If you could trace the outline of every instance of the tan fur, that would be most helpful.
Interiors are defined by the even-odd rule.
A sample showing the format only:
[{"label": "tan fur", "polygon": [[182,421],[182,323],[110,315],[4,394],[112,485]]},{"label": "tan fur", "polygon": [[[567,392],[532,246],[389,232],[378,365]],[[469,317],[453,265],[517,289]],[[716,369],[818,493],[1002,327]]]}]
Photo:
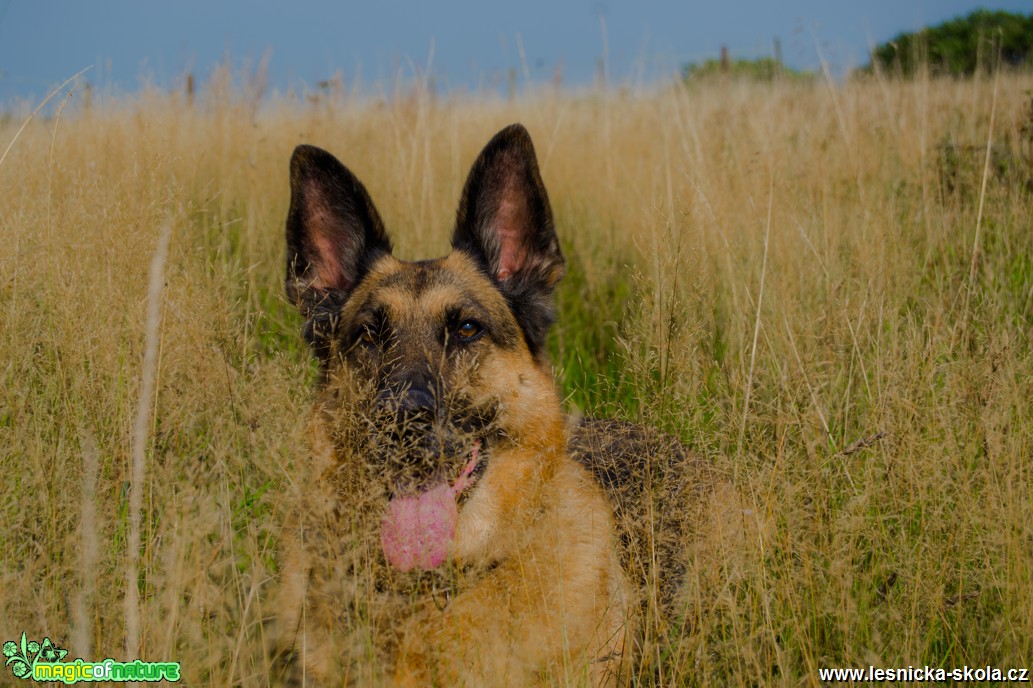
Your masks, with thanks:
[{"label": "tan fur", "polygon": [[[442,611],[432,608],[408,622],[395,678],[403,685],[471,683],[475,685],[527,685],[535,674],[543,670],[562,676],[564,671],[586,667],[594,685],[606,685],[616,678],[625,652],[626,622],[630,590],[612,549],[612,522],[605,500],[586,473],[562,454],[531,456],[515,454],[502,459],[488,486],[464,508],[456,544],[456,558],[472,562],[488,557],[502,561],[493,571]],[[510,489],[497,489],[509,481]],[[541,464],[528,471],[527,464]]]},{"label": "tan fur", "polygon": [[[486,471],[461,507],[451,556],[457,569],[474,572],[447,604],[431,598],[418,601],[414,610],[405,604],[381,605],[373,625],[383,631],[375,640],[387,661],[395,659],[394,682],[399,685],[528,685],[545,677],[583,679],[595,686],[615,685],[628,668],[628,643],[634,608],[632,591],[615,551],[613,516],[604,492],[587,471],[568,456],[566,425],[551,373],[522,346],[510,352],[494,348],[482,352],[466,378],[456,381],[456,391],[475,403],[498,403],[501,422],[512,442],[494,452]],[[337,383],[317,401],[313,422],[314,479],[300,497],[303,504],[292,525],[280,596],[280,643],[301,655],[305,683],[335,680],[348,671],[347,597],[372,593],[346,589],[363,579],[345,570],[349,554],[335,548],[349,537],[349,523],[341,516],[364,485],[350,484],[352,450],[333,441],[349,394],[361,395],[345,370],[335,370]],[[416,299],[402,288],[377,286],[407,267],[389,256],[377,262],[349,304],[373,294],[400,320],[432,315],[455,304],[464,291],[475,290],[482,305],[510,318],[504,302],[465,256],[453,254],[434,267],[451,272],[457,285],[429,290]],[[372,545],[354,559],[377,556]]]}]

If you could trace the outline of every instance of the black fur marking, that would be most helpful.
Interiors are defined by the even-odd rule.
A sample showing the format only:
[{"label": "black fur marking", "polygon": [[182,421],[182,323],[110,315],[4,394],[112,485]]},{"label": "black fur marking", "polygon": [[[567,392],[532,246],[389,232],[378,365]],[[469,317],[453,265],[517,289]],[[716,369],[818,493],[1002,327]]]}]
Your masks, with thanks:
[{"label": "black fur marking", "polygon": [[589,470],[608,496],[613,506],[622,562],[627,571],[657,570],[659,582],[659,600],[665,611],[671,613],[684,573],[681,552],[688,533],[702,514],[689,512],[679,505],[703,505],[713,483],[710,467],[674,437],[626,421],[585,418],[570,433],[568,450],[573,458]]}]

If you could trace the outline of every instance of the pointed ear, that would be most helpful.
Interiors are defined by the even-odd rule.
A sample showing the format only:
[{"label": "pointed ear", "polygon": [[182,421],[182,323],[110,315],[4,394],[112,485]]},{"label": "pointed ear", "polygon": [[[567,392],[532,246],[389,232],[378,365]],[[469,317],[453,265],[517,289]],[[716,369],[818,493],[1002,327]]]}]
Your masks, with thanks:
[{"label": "pointed ear", "polygon": [[361,182],[331,154],[314,146],[303,145],[296,148],[290,162],[291,201],[286,224],[287,257],[286,286],[287,295],[299,308],[306,317],[310,316],[314,307],[331,295],[337,300],[345,299],[377,257],[391,252],[392,248],[377,210]]},{"label": "pointed ear", "polygon": [[507,298],[525,333],[532,352],[536,355],[544,343],[545,334],[553,318],[552,291],[564,273],[564,261],[555,231],[550,204],[541,178],[533,145],[527,130],[521,124],[514,124],[497,133],[482,151],[472,167],[464,187],[452,241],[452,249],[465,252],[479,262]]}]

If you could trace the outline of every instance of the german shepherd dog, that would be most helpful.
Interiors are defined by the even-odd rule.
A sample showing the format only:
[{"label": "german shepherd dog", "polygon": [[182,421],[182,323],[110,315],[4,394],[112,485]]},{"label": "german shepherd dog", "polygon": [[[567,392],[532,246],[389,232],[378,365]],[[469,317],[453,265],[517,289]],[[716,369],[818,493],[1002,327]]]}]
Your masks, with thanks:
[{"label": "german shepherd dog", "polygon": [[291,202],[286,223],[288,295],[304,315],[304,335],[322,368],[312,424],[315,461],[290,524],[273,643],[273,671],[289,684],[392,682],[397,685],[523,685],[554,681],[613,686],[627,678],[636,634],[653,610],[670,611],[684,563],[680,549],[708,486],[705,465],[674,440],[624,422],[570,419],[564,414],[544,348],[554,314],[552,293],[564,272],[564,262],[530,136],[520,124],[499,131],[475,160],[460,199],[449,256],[407,263],[395,258],[383,222],[363,184],[331,154],[313,146],[298,146],[290,163]]}]

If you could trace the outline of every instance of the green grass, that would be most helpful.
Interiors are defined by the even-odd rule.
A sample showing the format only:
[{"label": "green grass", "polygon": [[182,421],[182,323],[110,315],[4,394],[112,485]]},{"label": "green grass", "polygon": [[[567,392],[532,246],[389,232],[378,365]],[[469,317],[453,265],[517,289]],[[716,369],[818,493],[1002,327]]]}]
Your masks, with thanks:
[{"label": "green grass", "polygon": [[[139,577],[144,658],[182,661],[186,685],[263,685],[263,629],[279,567],[279,529],[310,463],[306,426],[315,368],[299,337],[300,318],[282,295],[287,159],[302,140],[329,148],[365,180],[405,258],[443,254],[463,178],[479,147],[503,124],[523,120],[534,137],[568,263],[549,345],[561,392],[573,411],[635,419],[679,434],[729,479],[750,511],[744,535],[698,551],[686,583],[686,624],[646,683],[701,685],[812,685],[823,666],[1030,666],[1033,655],[1033,219],[1030,212],[1028,75],[969,81],[713,84],[634,97],[533,96],[511,103],[405,97],[390,103],[271,103],[255,115],[246,103],[151,93],[31,123],[0,168],[0,378],[0,639],[48,636],[79,654],[120,657],[124,646],[130,462],[143,348],[149,266],[163,221],[171,217],[173,232],[163,291],[155,411],[148,434]],[[95,518],[83,524],[89,437],[97,444]],[[982,193],[991,105],[996,99],[991,163]],[[0,146],[10,141],[21,122],[0,120]],[[85,618],[76,621],[75,598],[88,593]],[[84,529],[96,536],[96,552],[84,550]]]}]

